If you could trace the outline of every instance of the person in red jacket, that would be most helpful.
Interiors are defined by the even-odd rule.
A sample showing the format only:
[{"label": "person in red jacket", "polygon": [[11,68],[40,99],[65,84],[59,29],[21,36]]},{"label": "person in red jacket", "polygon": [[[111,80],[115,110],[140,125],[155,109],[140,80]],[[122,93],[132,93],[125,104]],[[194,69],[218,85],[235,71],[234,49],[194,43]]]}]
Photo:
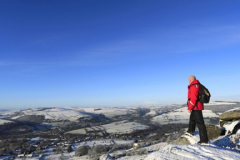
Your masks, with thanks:
[{"label": "person in red jacket", "polygon": [[190,114],[189,127],[187,133],[188,135],[193,136],[195,132],[195,131],[196,124],[199,130],[200,140],[198,143],[199,144],[203,144],[208,143],[208,138],[205,124],[204,123],[203,117],[202,110],[204,110],[204,105],[198,99],[200,93],[199,84],[200,82],[196,79],[197,78],[193,75],[189,77],[189,83],[190,85],[188,87],[188,112],[192,114]]}]

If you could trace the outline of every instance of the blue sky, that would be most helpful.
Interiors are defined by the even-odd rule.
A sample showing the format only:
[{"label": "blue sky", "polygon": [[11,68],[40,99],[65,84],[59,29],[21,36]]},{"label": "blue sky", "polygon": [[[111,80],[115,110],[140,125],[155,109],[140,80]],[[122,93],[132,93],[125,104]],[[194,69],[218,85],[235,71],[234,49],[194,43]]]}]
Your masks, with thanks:
[{"label": "blue sky", "polygon": [[212,100],[240,100],[239,84],[240,72],[240,20],[240,2],[236,0],[227,1],[219,0],[206,1],[172,0],[86,0],[79,1],[46,0],[9,0],[0,2],[0,108],[11,108],[61,106],[87,107],[94,106],[116,106],[162,104],[185,103],[187,98],[188,77],[193,74],[209,89],[212,95]]}]

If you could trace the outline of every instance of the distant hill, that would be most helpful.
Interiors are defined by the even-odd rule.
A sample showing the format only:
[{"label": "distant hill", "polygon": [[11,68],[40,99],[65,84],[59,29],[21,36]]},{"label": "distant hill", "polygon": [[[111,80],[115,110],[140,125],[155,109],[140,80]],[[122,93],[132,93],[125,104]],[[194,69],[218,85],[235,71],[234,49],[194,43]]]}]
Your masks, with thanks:
[{"label": "distant hill", "polygon": [[17,119],[17,120],[22,121],[30,122],[37,123],[42,123],[44,119],[44,116],[40,115],[24,115],[26,116],[22,116],[18,118]]}]

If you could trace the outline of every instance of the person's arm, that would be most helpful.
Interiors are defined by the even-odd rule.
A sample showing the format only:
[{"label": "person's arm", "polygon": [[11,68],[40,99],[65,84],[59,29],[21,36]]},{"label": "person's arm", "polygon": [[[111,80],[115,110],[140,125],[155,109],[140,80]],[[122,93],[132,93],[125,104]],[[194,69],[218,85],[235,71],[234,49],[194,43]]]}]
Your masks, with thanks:
[{"label": "person's arm", "polygon": [[191,86],[190,90],[189,94],[190,92],[190,100],[188,102],[188,110],[190,111],[194,109],[196,102],[198,98],[199,92],[198,94],[199,90],[199,86],[197,85],[193,85],[195,86]]}]

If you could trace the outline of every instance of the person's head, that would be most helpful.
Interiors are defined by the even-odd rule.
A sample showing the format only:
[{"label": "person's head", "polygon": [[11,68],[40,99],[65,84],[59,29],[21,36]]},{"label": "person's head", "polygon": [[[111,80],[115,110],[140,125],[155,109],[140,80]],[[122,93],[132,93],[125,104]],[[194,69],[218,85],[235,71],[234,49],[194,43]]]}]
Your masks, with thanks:
[{"label": "person's head", "polygon": [[188,80],[189,81],[189,85],[190,84],[197,78],[193,75],[191,75]]}]

